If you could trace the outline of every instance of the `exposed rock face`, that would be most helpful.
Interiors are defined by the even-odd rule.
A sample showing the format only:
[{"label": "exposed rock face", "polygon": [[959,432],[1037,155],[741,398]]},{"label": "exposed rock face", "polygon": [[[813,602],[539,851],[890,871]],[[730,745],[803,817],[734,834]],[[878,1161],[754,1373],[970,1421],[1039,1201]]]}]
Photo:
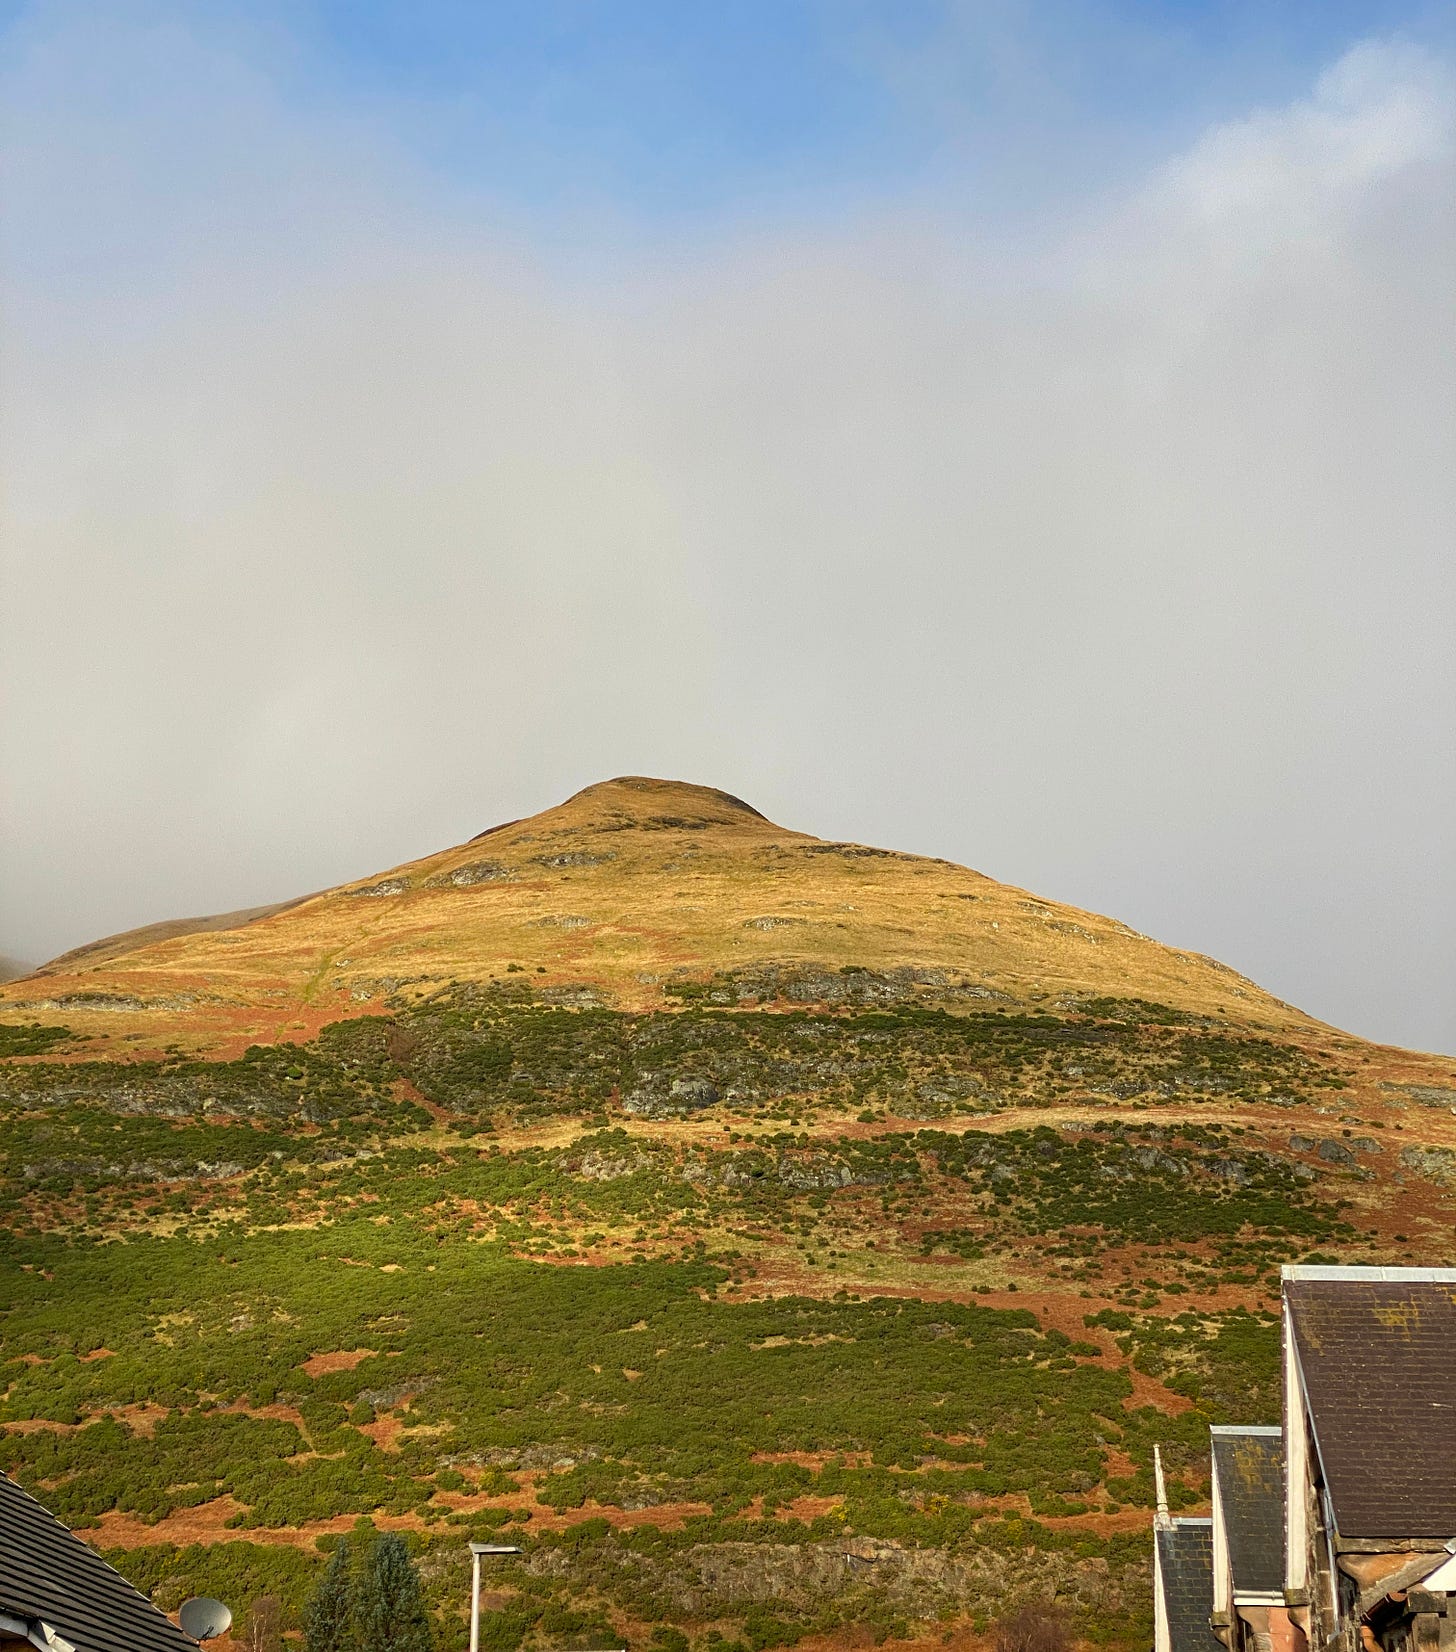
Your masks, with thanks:
[{"label": "exposed rock face", "polygon": [[654,1075],[623,1098],[623,1107],[626,1112],[645,1117],[661,1117],[703,1110],[717,1104],[721,1098],[718,1088],[707,1078],[694,1076],[680,1076],[660,1079]]},{"label": "exposed rock face", "polygon": [[[867,1007],[896,1005],[919,999],[927,987],[936,1001],[979,1003],[1009,1002],[1007,995],[984,984],[956,978],[951,972],[936,967],[907,965],[885,972],[854,968],[818,968],[808,965],[770,965],[735,972],[731,979],[713,987],[706,996],[708,1002],[725,1004],[780,1000],[792,1004]],[[746,919],[744,928],[767,931],[800,928],[807,920],[795,916],[767,915]]]},{"label": "exposed rock face", "polygon": [[894,1179],[895,1171],[881,1162],[853,1162],[852,1158],[816,1149],[772,1155],[754,1150],[741,1153],[724,1153],[710,1160],[699,1157],[688,1158],[680,1171],[684,1179],[697,1184],[739,1188],[750,1187],[756,1183],[771,1182],[802,1192],[834,1191],[843,1188],[885,1186]]},{"label": "exposed rock face", "polygon": [[513,875],[508,867],[498,861],[488,860],[478,860],[440,873],[426,880],[426,888],[464,888],[490,882],[509,881]]},{"label": "exposed rock face", "polygon": [[1401,1149],[1400,1158],[1402,1165],[1431,1181],[1446,1187],[1456,1187],[1456,1151],[1438,1146],[1423,1147],[1412,1145]]},{"label": "exposed rock face", "polygon": [[1146,1586],[1138,1570],[1123,1578],[1112,1575],[1105,1559],[1082,1560],[1064,1553],[1007,1553],[985,1548],[958,1555],[935,1549],[905,1548],[892,1541],[847,1538],[837,1543],[723,1543],[694,1545],[662,1581],[670,1588],[677,1609],[688,1617],[704,1618],[754,1605],[805,1611],[828,1600],[863,1599],[867,1606],[877,1599],[913,1618],[934,1617],[939,1611],[994,1610],[999,1603],[1023,1594],[1102,1611],[1141,1602]]},{"label": "exposed rock face", "polygon": [[652,1163],[651,1156],[643,1152],[634,1150],[612,1151],[592,1148],[578,1155],[570,1155],[561,1161],[562,1168],[572,1174],[590,1181],[607,1182],[623,1179],[647,1167]]},{"label": "exposed rock face", "polygon": [[1421,1084],[1383,1083],[1380,1089],[1414,1102],[1418,1105],[1433,1108],[1448,1108],[1456,1113],[1456,1088]]},{"label": "exposed rock face", "polygon": [[380,880],[371,884],[351,889],[347,893],[357,897],[368,897],[373,898],[393,896],[407,892],[411,886],[408,877],[395,876]]},{"label": "exposed rock face", "polygon": [[57,1179],[74,1180],[138,1180],[171,1182],[197,1180],[225,1180],[242,1174],[245,1167],[239,1162],[176,1159],[108,1160],[97,1158],[57,1158],[26,1162],[19,1167],[25,1180],[40,1181]]}]

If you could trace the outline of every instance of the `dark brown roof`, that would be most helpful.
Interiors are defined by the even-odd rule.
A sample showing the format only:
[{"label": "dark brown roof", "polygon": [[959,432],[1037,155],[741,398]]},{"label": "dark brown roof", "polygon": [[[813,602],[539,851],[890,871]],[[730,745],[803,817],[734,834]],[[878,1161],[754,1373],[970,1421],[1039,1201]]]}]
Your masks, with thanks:
[{"label": "dark brown roof", "polygon": [[1208,1624],[1212,1606],[1212,1528],[1209,1519],[1178,1519],[1169,1527],[1155,1529],[1156,1557],[1173,1652],[1225,1652]]},{"label": "dark brown roof", "polygon": [[197,1652],[197,1646],[120,1575],[7,1476],[0,1473],[0,1611],[28,1620],[41,1620],[81,1652]]},{"label": "dark brown roof", "polygon": [[1282,1591],[1284,1577],[1284,1455],[1281,1429],[1217,1428],[1211,1430],[1212,1453],[1217,1472],[1217,1486],[1235,1593]]},{"label": "dark brown roof", "polygon": [[1443,1279],[1398,1278],[1392,1269],[1385,1277],[1294,1277],[1286,1279],[1285,1292],[1320,1461],[1339,1532],[1345,1537],[1456,1537],[1456,1373],[1456,1271]]}]

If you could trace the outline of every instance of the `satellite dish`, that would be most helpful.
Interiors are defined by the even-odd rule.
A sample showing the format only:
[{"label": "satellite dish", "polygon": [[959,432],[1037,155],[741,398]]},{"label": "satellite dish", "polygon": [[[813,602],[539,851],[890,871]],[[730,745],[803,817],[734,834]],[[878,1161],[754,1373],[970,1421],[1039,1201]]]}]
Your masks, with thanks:
[{"label": "satellite dish", "polygon": [[200,1642],[216,1637],[224,1633],[232,1626],[232,1615],[230,1609],[222,1603],[209,1597],[193,1597],[185,1602],[180,1609],[179,1621],[182,1631],[191,1638]]}]

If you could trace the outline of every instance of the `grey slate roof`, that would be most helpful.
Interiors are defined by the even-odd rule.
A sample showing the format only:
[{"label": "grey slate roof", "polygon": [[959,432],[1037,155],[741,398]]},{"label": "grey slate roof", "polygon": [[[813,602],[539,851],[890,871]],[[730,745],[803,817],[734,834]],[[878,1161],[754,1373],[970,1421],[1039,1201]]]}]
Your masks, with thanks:
[{"label": "grey slate roof", "polygon": [[1456,1537],[1456,1377],[1456,1279],[1378,1277],[1375,1269],[1361,1279],[1349,1269],[1345,1277],[1287,1277],[1284,1289],[1320,1460],[1339,1532],[1345,1537]]},{"label": "grey slate roof", "polygon": [[1226,1652],[1208,1625],[1212,1604],[1212,1529],[1210,1520],[1178,1519],[1169,1527],[1155,1529],[1158,1564],[1173,1652]]},{"label": "grey slate roof", "polygon": [[1281,1592],[1284,1579],[1284,1456],[1282,1430],[1216,1427],[1211,1430],[1212,1453],[1217,1472],[1217,1484],[1235,1594]]},{"label": "grey slate roof", "polygon": [[28,1620],[41,1619],[81,1652],[197,1652],[197,1646],[132,1586],[9,1477],[0,1472],[0,1611]]}]

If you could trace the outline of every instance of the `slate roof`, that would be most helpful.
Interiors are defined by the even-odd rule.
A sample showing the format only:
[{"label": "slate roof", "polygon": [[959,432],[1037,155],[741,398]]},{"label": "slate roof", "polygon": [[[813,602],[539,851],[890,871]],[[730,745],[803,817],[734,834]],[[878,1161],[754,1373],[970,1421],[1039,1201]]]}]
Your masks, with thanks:
[{"label": "slate roof", "polygon": [[1211,1431],[1212,1453],[1217,1472],[1218,1493],[1235,1594],[1281,1592],[1284,1579],[1284,1455],[1282,1429],[1215,1427]]},{"label": "slate roof", "polygon": [[1402,1279],[1397,1270],[1341,1270],[1288,1269],[1284,1289],[1320,1461],[1339,1533],[1346,1537],[1456,1537],[1456,1406],[1456,1270],[1422,1270]]},{"label": "slate roof", "polygon": [[41,1619],[80,1652],[197,1652],[197,1643],[186,1636],[132,1586],[9,1477],[0,1472],[0,1611],[28,1620]]},{"label": "slate roof", "polygon": [[1177,1519],[1168,1527],[1155,1529],[1157,1556],[1172,1652],[1226,1652],[1208,1624],[1212,1606],[1212,1525],[1210,1520]]}]

